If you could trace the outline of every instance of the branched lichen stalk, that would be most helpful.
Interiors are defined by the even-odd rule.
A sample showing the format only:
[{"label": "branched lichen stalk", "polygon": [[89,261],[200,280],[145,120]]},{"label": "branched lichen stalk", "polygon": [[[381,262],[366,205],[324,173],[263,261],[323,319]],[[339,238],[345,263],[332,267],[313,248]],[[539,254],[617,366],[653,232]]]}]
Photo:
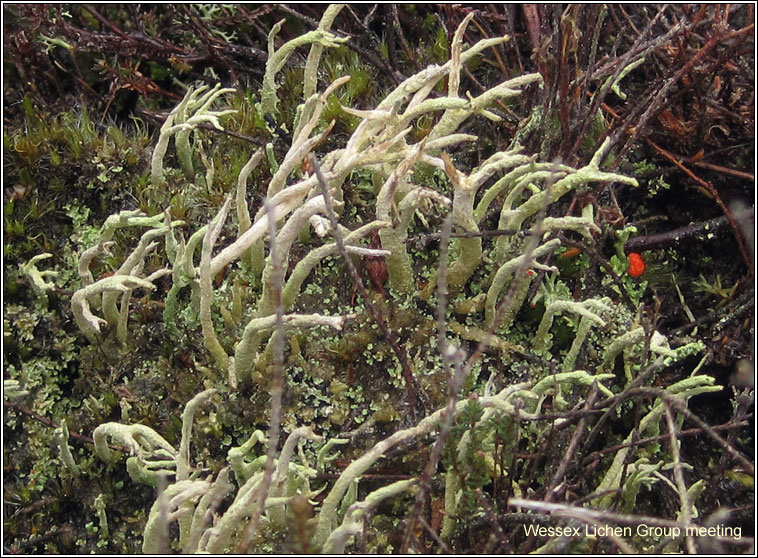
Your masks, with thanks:
[{"label": "branched lichen stalk", "polygon": [[[268,214],[264,212],[258,217],[250,228],[234,242],[222,250],[212,258],[210,265],[210,272],[213,277],[227,265],[240,258],[245,251],[268,232]],[[271,200],[271,204],[274,208],[273,217],[275,221],[280,220],[299,206],[312,187],[316,184],[315,176],[284,189]]]},{"label": "branched lichen stalk", "polygon": [[115,291],[124,293],[136,288],[143,288],[152,290],[156,287],[148,281],[135,277],[120,275],[113,276],[104,278],[75,292],[71,299],[72,309],[76,322],[80,329],[90,340],[94,340],[96,334],[100,332],[100,328],[107,323],[104,319],[95,316],[91,311],[88,298],[110,291]]},{"label": "branched lichen stalk", "polygon": [[564,372],[573,370],[580,350],[586,339],[591,327],[597,322],[587,317],[583,317],[580,321],[571,346],[564,359],[562,368]]},{"label": "branched lichen stalk", "polygon": [[234,472],[238,483],[243,484],[258,470],[251,467],[250,463],[245,459],[256,444],[266,444],[267,440],[264,433],[259,430],[254,430],[248,440],[241,445],[230,449],[227,454],[227,459]]},{"label": "branched lichen stalk", "polygon": [[209,530],[209,535],[204,544],[200,544],[200,551],[212,554],[220,554],[227,548],[234,533],[243,525],[245,520],[253,511],[257,498],[257,494],[263,473],[259,472],[244,483],[238,490],[233,502],[219,519],[215,523],[214,527]]},{"label": "branched lichen stalk", "polygon": [[58,272],[49,270],[47,271],[39,271],[35,265],[40,261],[52,257],[52,253],[43,253],[33,257],[25,264],[20,264],[19,267],[22,272],[29,280],[35,293],[44,300],[47,301],[47,293],[55,287],[53,283],[45,280],[45,277],[56,277]]},{"label": "branched lichen stalk", "polygon": [[284,19],[274,25],[268,37],[268,57],[261,92],[261,108],[264,114],[277,114],[277,92],[276,75],[284,66],[289,58],[298,47],[310,44],[318,44],[324,47],[335,47],[347,41],[347,38],[338,38],[321,28],[298,36],[283,44],[280,48],[275,50],[274,45],[275,37],[281,29]]},{"label": "branched lichen stalk", "polygon": [[[319,123],[321,115],[329,97],[334,91],[351,80],[350,76],[339,77],[327,87],[323,93],[319,94],[314,93],[305,98],[305,102],[298,107],[293,135],[293,146],[302,144],[305,139],[309,137],[311,133]],[[291,153],[292,149],[288,152]]]},{"label": "branched lichen stalk", "polygon": [[642,342],[645,337],[645,331],[643,327],[638,327],[621,335],[614,339],[606,349],[603,360],[599,368],[601,371],[610,369],[618,355],[624,350],[632,347]]},{"label": "branched lichen stalk", "polygon": [[398,481],[373,491],[363,500],[355,503],[350,506],[341,525],[330,534],[325,543],[321,552],[328,555],[343,554],[349,537],[358,534],[364,528],[363,518],[385,499],[397,496],[411,490],[417,483],[416,479]]},{"label": "branched lichen stalk", "polygon": [[164,216],[160,213],[153,216],[149,217],[139,210],[124,210],[107,218],[100,231],[100,242],[104,243],[111,241],[115,233],[119,229],[129,227],[149,227],[154,228],[159,227],[163,224]]},{"label": "branched lichen stalk", "polygon": [[468,25],[473,18],[474,14],[472,11],[461,22],[454,33],[450,48],[451,55],[450,64],[450,68],[448,80],[448,97],[459,97],[460,74],[462,67],[461,55],[462,51],[464,34]]},{"label": "branched lichen stalk", "polygon": [[[138,275],[137,267],[142,265],[144,258],[158,246],[153,240],[165,235],[168,231],[168,227],[161,227],[144,232],[137,246],[116,271],[114,275],[119,276],[134,276]],[[119,295],[113,291],[108,291],[103,294],[102,299],[102,304],[104,316],[109,325],[113,326],[118,323],[120,314],[116,307],[117,300]]]},{"label": "branched lichen stalk", "polygon": [[233,485],[229,481],[231,467],[225,467],[218,475],[217,479],[211,484],[211,488],[201,497],[193,513],[188,534],[182,552],[186,554],[196,553],[200,544],[201,538],[209,531],[208,527],[211,523],[218,508],[224,499],[233,489]]},{"label": "branched lichen stalk", "polygon": [[606,152],[611,138],[607,138],[603,145],[599,148],[592,160],[588,165],[564,177],[554,183],[550,189],[533,195],[518,207],[518,211],[507,222],[504,228],[520,229],[523,222],[542,208],[553,203],[569,192],[585,184],[592,182],[618,182],[629,185],[638,186],[637,181],[633,178],[614,173],[610,173],[599,170],[600,157]]},{"label": "branched lichen stalk", "polygon": [[196,271],[193,258],[197,246],[200,246],[209,226],[205,225],[196,231],[185,244],[183,238],[176,246],[176,254],[174,267],[172,275],[172,285],[166,296],[163,317],[164,323],[167,331],[175,335],[178,331],[175,321],[176,313],[176,305],[179,294],[182,289],[193,282],[196,276]]},{"label": "branched lichen stalk", "polygon": [[[500,267],[494,276],[487,294],[485,305],[485,323],[491,328],[495,319],[495,312],[498,298],[506,282],[512,275],[524,262],[526,254],[524,254],[511,259]],[[556,250],[560,245],[560,240],[556,239],[551,240],[533,250],[532,261],[537,258],[542,257]]]},{"label": "branched lichen stalk", "polygon": [[[336,121],[332,120],[320,134],[311,138],[303,138],[302,141],[295,140],[295,141],[269,183],[267,194],[272,197],[281,191],[292,172],[299,167],[305,158],[317,145],[325,140],[331,132],[334,126]],[[316,112],[320,113],[320,109]]]},{"label": "branched lichen stalk", "polygon": [[132,455],[138,455],[144,458],[154,455],[157,450],[161,450],[169,455],[176,456],[177,452],[166,440],[151,428],[140,424],[127,425],[112,422],[99,425],[93,432],[93,436],[96,454],[104,461],[108,463],[114,462],[117,455],[108,446],[108,438],[112,440],[114,444],[126,446]]},{"label": "branched lichen stalk", "polygon": [[[288,437],[280,453],[269,493],[269,497],[274,499],[293,495],[286,492],[287,485],[290,479],[290,463],[296,447],[301,439],[306,439],[312,441],[319,442],[323,441],[323,437],[315,434],[312,428],[303,426],[293,430]],[[272,507],[268,514],[274,526],[285,526],[285,515],[282,507]]]},{"label": "branched lichen stalk", "polygon": [[151,182],[157,186],[164,178],[163,162],[170,138],[181,131],[183,133],[176,143],[179,158],[186,173],[192,173],[192,168],[190,148],[188,137],[189,133],[201,124],[206,123],[210,124],[218,130],[222,129],[218,118],[225,115],[235,113],[237,110],[210,111],[210,107],[219,96],[235,91],[230,88],[222,88],[218,85],[207,91],[208,86],[202,86],[197,89],[190,88],[180,104],[170,112],[161,128],[159,138],[153,153],[151,164]]},{"label": "branched lichen stalk", "polygon": [[[584,302],[579,302],[563,300],[557,300],[550,303],[546,308],[536,334],[534,344],[535,348],[539,351],[544,351],[549,349],[551,344],[549,337],[549,330],[552,325],[554,316],[564,312],[571,312],[590,320],[601,327],[605,326],[605,321],[591,310],[589,306]],[[598,302],[597,306],[606,311],[611,310],[605,305]]]},{"label": "branched lichen stalk", "polygon": [[212,297],[212,279],[215,275],[211,271],[211,254],[216,241],[223,227],[232,197],[227,197],[226,201],[212,222],[203,240],[199,278],[200,286],[200,317],[204,344],[211,354],[220,370],[226,371],[228,367],[228,355],[218,340],[213,324],[211,311]]},{"label": "branched lichen stalk", "polygon": [[194,417],[198,409],[215,394],[219,391],[216,389],[207,389],[193,397],[185,406],[182,416],[182,425],[180,447],[177,459],[177,469],[176,476],[177,480],[185,480],[189,478],[190,464],[190,454],[189,450],[190,446]]},{"label": "branched lichen stalk", "polygon": [[[316,92],[318,69],[324,46],[321,42],[314,42],[311,47],[305,66],[303,78],[303,98],[307,99]],[[322,32],[328,32],[340,11],[345,7],[345,4],[334,4],[327,7],[323,14],[318,26],[318,30]]]},{"label": "branched lichen stalk", "polygon": [[516,96],[522,93],[520,89],[530,84],[543,81],[541,75],[537,73],[532,73],[517,77],[502,83],[486,91],[478,97],[470,99],[463,108],[449,108],[430,132],[430,139],[436,139],[447,135],[453,132],[468,118],[475,113],[479,113],[491,120],[497,121],[501,119],[494,114],[484,108],[494,101]]},{"label": "branched lichen stalk", "polygon": [[[244,330],[240,342],[236,345],[234,361],[236,379],[241,381],[248,378],[253,367],[256,351],[262,340],[262,333],[275,327],[276,323],[276,315],[270,315],[260,318],[254,318],[249,321]],[[283,316],[283,323],[285,327],[304,327],[329,326],[339,331],[347,318],[343,316],[327,316],[319,314],[309,314],[305,315],[292,314]]]},{"label": "branched lichen stalk", "polygon": [[[310,273],[324,258],[338,253],[338,251],[336,243],[330,243],[313,249],[304,257],[298,262],[289,277],[282,292],[282,302],[285,310],[290,309],[300,291],[300,288]],[[348,247],[359,240],[371,235],[375,231],[391,226],[390,223],[381,221],[373,221],[349,233],[345,237],[345,242]]]},{"label": "branched lichen stalk", "polygon": [[515,202],[524,190],[530,185],[539,181],[555,177],[557,179],[562,177],[568,172],[574,172],[570,167],[556,165],[552,163],[541,163],[535,162],[536,156],[528,156],[524,163],[505,174],[494,183],[486,189],[474,211],[476,221],[482,220],[492,204],[501,194],[506,193],[506,198],[502,205],[501,211],[509,215]]},{"label": "branched lichen stalk", "polygon": [[162,551],[161,544],[170,522],[175,521],[187,512],[182,509],[184,503],[198,499],[209,491],[212,485],[209,481],[189,480],[183,480],[170,485],[164,489],[151,508],[144,530],[142,553],[147,554],[155,554]]},{"label": "branched lichen stalk", "polygon": [[94,278],[90,269],[90,265],[94,259],[102,255],[113,256],[109,249],[116,244],[112,241],[106,242],[101,242],[84,251],[79,258],[78,265],[78,273],[83,286],[87,286],[95,282]]},{"label": "branched lichen stalk", "polygon": [[[442,65],[433,65],[408,78],[400,84],[377,105],[377,110],[389,109],[409,96],[415,93],[424,87],[429,85],[433,86],[438,80],[447,74],[451,69],[452,63],[449,61]],[[507,37],[498,37],[490,39],[486,39],[478,42],[474,45],[461,53],[461,63],[465,63],[478,54],[487,49],[503,43],[508,40]],[[429,87],[427,94],[432,90]]]},{"label": "branched lichen stalk", "polygon": [[312,198],[296,209],[278,233],[276,239],[277,247],[276,262],[274,256],[270,254],[263,272],[263,293],[258,306],[257,315],[263,317],[274,312],[276,303],[273,291],[274,286],[271,280],[275,266],[286,269],[286,263],[289,257],[290,248],[302,230],[308,228],[311,216],[325,213],[325,204],[323,196],[319,196]]}]

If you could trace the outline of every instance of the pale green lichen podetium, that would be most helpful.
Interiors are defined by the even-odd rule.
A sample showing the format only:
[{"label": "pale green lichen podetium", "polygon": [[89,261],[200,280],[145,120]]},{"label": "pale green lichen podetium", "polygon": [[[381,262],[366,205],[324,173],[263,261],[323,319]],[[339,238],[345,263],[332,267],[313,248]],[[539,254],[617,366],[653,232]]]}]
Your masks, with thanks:
[{"label": "pale green lichen podetium", "polygon": [[176,146],[178,155],[185,172],[192,172],[190,146],[188,138],[189,133],[201,124],[206,123],[210,124],[219,130],[223,130],[218,119],[222,116],[235,113],[235,110],[211,111],[211,107],[218,97],[224,94],[234,92],[232,88],[223,88],[219,85],[207,91],[208,86],[202,86],[197,89],[190,88],[180,104],[174,109],[169,114],[161,128],[159,138],[153,153],[151,165],[151,183],[158,185],[164,178],[163,161],[167,151],[170,138],[177,134]]},{"label": "pale green lichen podetium", "polygon": [[212,488],[212,483],[206,480],[182,480],[170,485],[164,489],[151,508],[144,530],[142,550],[144,554],[154,554],[160,552],[162,542],[164,538],[164,530],[169,522],[183,516],[178,511],[189,506],[194,510],[194,501],[198,500]]},{"label": "pale green lichen podetium", "polygon": [[[273,27],[268,37],[268,58],[261,91],[261,109],[264,114],[276,114],[278,101],[277,94],[276,74],[283,68],[289,58],[298,47],[309,44],[317,44],[323,47],[335,47],[347,41],[349,38],[339,38],[333,35],[326,30],[332,23],[328,20],[333,20],[341,6],[328,9],[328,17],[318,29],[299,36],[287,42],[275,51],[274,40],[285,20],[277,22]],[[309,81],[306,85],[308,91],[313,88],[311,77],[312,72],[309,67]],[[318,57],[314,55],[315,60],[318,61]]]},{"label": "pale green lichen podetium", "polygon": [[[603,172],[599,168],[610,146],[610,138],[607,138],[593,156],[589,163],[580,169],[573,171],[531,196],[515,209],[503,208],[499,225],[499,229],[519,230],[526,219],[533,216],[543,208],[555,202],[568,193],[584,185],[594,182],[617,182],[637,187],[638,183],[636,179],[616,173]],[[497,259],[502,259],[514,241],[512,237],[502,236],[497,241],[492,256]]]},{"label": "pale green lichen podetium", "polygon": [[67,469],[75,476],[79,476],[81,472],[73,457],[68,443],[69,435],[69,431],[65,420],[62,420],[60,426],[54,430],[54,438],[59,447],[61,458]]},{"label": "pale green lichen podetium", "polygon": [[363,530],[365,517],[384,500],[412,491],[419,482],[415,479],[397,481],[384,487],[374,490],[365,499],[350,506],[345,514],[342,524],[331,533],[324,544],[322,554],[344,554],[346,545],[350,537],[357,535]]},{"label": "pale green lichen podetium", "polygon": [[[405,248],[405,244],[407,223],[400,223],[399,225],[381,229],[379,234],[383,248],[391,252],[386,258],[390,287],[400,293],[412,293],[415,289],[415,281],[409,257]],[[399,181],[403,180],[407,174],[420,157],[424,146],[423,141],[399,164],[382,186],[376,200],[376,215],[378,219],[388,223],[392,222],[393,202]]]},{"label": "pale green lichen podetium", "polygon": [[232,196],[228,196],[222,207],[212,221],[204,237],[203,241],[199,274],[200,294],[200,318],[203,337],[205,346],[211,354],[220,370],[224,371],[228,370],[228,355],[218,339],[213,325],[211,307],[213,297],[212,292],[212,281],[213,275],[210,270],[212,250],[225,222]]},{"label": "pale green lichen podetium", "polygon": [[[316,93],[317,87],[318,68],[325,45],[318,41],[312,43],[311,48],[305,66],[303,78],[303,98],[307,99],[311,96]],[[337,16],[346,4],[334,4],[327,7],[322,16],[317,29],[324,33],[328,32]]]},{"label": "pale green lichen podetium", "polygon": [[[260,163],[264,155],[263,149],[259,149],[252,154],[248,161],[241,170],[237,180],[236,199],[236,209],[238,225],[238,237],[245,233],[252,225],[250,214],[247,201],[247,180],[250,175]],[[243,254],[241,259],[247,270],[253,278],[259,278],[262,271],[261,267],[263,258],[262,255],[258,260],[256,267],[252,250],[250,249]]]},{"label": "pale green lichen podetium", "polygon": [[607,305],[599,301],[590,299],[582,302],[578,302],[565,300],[557,300],[550,303],[546,308],[536,334],[534,345],[535,349],[539,351],[544,351],[549,349],[551,344],[548,333],[552,325],[553,321],[555,315],[565,312],[572,312],[588,320],[601,327],[605,326],[606,322],[595,312],[609,311],[611,309]]},{"label": "pale green lichen podetium", "polygon": [[[629,444],[633,436],[644,436],[647,428],[653,428],[657,430],[657,426],[664,412],[664,402],[659,399],[648,413],[640,421],[637,430],[631,433],[623,443],[624,447],[617,452],[611,465],[594,493],[604,493],[619,488],[627,456],[631,448]],[[686,404],[690,398],[701,393],[717,392],[721,390],[723,386],[713,385],[715,381],[713,377],[707,376],[693,376],[669,386],[665,391],[669,394],[676,397]],[[593,500],[590,504],[600,509],[606,509],[612,504],[615,494],[608,494]],[[660,356],[659,365],[662,360]]]},{"label": "pale green lichen podetium", "polygon": [[71,300],[72,308],[76,322],[82,332],[94,343],[102,326],[107,324],[107,321],[94,315],[91,310],[88,299],[108,292],[116,292],[126,293],[136,288],[155,289],[154,285],[147,280],[125,275],[117,276],[113,276],[104,278],[75,292]]},{"label": "pale green lichen podetium", "polygon": [[54,278],[60,273],[50,270],[42,271],[38,270],[37,263],[45,259],[52,257],[52,253],[43,253],[33,257],[25,264],[20,264],[19,267],[21,271],[29,280],[35,293],[47,304],[47,294],[55,287],[54,283],[45,280],[46,277]]}]

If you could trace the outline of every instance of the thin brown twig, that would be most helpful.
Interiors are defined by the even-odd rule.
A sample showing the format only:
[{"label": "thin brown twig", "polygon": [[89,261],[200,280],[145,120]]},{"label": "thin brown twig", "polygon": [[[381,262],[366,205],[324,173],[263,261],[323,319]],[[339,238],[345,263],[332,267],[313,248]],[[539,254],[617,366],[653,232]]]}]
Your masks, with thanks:
[{"label": "thin brown twig", "polygon": [[638,387],[627,392],[627,397],[634,397],[639,395],[658,397],[667,401],[688,419],[695,423],[702,431],[718,444],[721,448],[742,465],[751,476],[754,472],[754,464],[720,436],[716,432],[713,428],[688,409],[686,405],[678,397],[660,389],[654,388],[649,388]]},{"label": "thin brown twig", "polygon": [[99,21],[99,22],[107,27],[122,38],[129,40],[130,38],[129,36],[114,24],[99,13],[99,12],[92,4],[86,4],[82,7]]},{"label": "thin brown twig", "polygon": [[[36,420],[43,424],[52,428],[60,428],[61,425],[52,420],[33,411],[20,403],[12,402],[4,402],[7,407],[13,408],[35,420]],[[94,441],[91,437],[80,434],[74,430],[69,430],[69,437],[94,445]],[[124,453],[131,453],[128,448],[122,446],[107,444],[112,449]]]},{"label": "thin brown twig", "polygon": [[[644,445],[661,441],[667,438],[668,434],[661,435],[640,439],[635,441],[612,446],[593,452],[585,457],[580,464],[583,466],[587,466],[604,455],[610,453],[623,449]],[[711,427],[714,431],[729,430],[736,430],[741,428],[750,426],[749,422],[745,420],[735,423],[728,423]],[[682,430],[676,433],[677,437],[682,437],[698,435],[704,433],[703,428],[690,428],[692,429]]]},{"label": "thin brown twig", "polygon": [[[685,239],[694,238],[704,235],[708,235],[725,226],[729,222],[726,216],[720,217],[697,223],[692,224],[669,231],[647,235],[641,235],[630,238],[624,246],[624,252],[639,252],[647,250],[654,250],[663,249],[674,245]],[[738,212],[733,216],[740,220],[754,218],[754,208],[749,208],[742,211]]]},{"label": "thin brown twig", "polygon": [[[734,300],[728,303],[721,308],[716,308],[699,318],[676,328],[668,332],[669,336],[673,337],[687,330],[705,323],[707,323],[725,316],[728,321],[732,321],[738,319],[747,312],[754,312],[755,298],[754,290],[750,289]],[[721,323],[717,325],[721,326]]]},{"label": "thin brown twig", "polygon": [[[271,281],[276,309],[276,323],[273,335],[273,343],[274,361],[271,391],[271,398],[268,435],[269,440],[263,478],[258,489],[257,503],[252,512],[249,520],[237,547],[237,552],[241,554],[248,553],[258,522],[265,507],[265,501],[268,496],[274,472],[275,460],[281,429],[281,422],[282,400],[284,388],[284,342],[285,338],[284,323],[284,309],[282,301],[282,287],[284,276],[284,271],[278,256],[278,248],[276,240],[276,220],[268,217],[270,245],[269,250],[269,257],[273,267]],[[267,196],[263,201],[267,216],[272,216],[276,213]]]},{"label": "thin brown twig", "polygon": [[[487,501],[481,488],[474,489],[474,494],[479,505],[484,511],[484,515],[488,522],[491,529],[491,535],[495,535],[497,539],[497,542],[503,545],[508,541],[508,538],[504,532],[498,520],[498,516],[494,512],[491,504]],[[485,554],[491,554],[491,552],[485,552]]]},{"label": "thin brown twig", "polygon": [[693,165],[713,171],[743,179],[751,182],[755,182],[755,176],[754,174],[714,164],[701,160],[690,161]]},{"label": "thin brown twig", "polygon": [[204,23],[200,21],[188,4],[182,4],[181,8],[187,18],[198,33],[202,42],[205,46],[210,57],[215,62],[214,66],[221,65],[233,76],[235,81],[237,81],[231,66],[225,58],[219,55],[218,42],[212,38],[210,32]]},{"label": "thin brown twig", "polygon": [[[588,421],[588,415],[584,415],[578,423],[567,448],[560,463],[547,488],[544,501],[551,502],[557,495],[556,489],[566,473],[570,463],[574,461],[574,457],[579,445],[579,441],[585,434],[586,428]],[[590,410],[594,404],[599,391],[596,380],[592,386],[583,407],[584,410]]]},{"label": "thin brown twig", "polygon": [[695,181],[707,191],[714,199],[719,206],[729,222],[732,229],[743,259],[751,275],[753,275],[753,263],[747,253],[743,237],[735,219],[731,212],[725,204],[715,187],[711,183],[700,178],[682,164],[676,156],[656,144],[651,140],[647,138],[647,143],[663,156],[673,163],[689,177]]},{"label": "thin brown twig", "polygon": [[338,251],[344,260],[353,281],[358,291],[367,307],[372,318],[377,325],[396,356],[401,366],[408,397],[409,414],[411,421],[416,422],[416,404],[420,404],[422,408],[426,408],[423,393],[410,367],[407,355],[403,349],[398,345],[397,341],[377,309],[371,300],[355,267],[344,246],[344,242],[335,211],[331,193],[326,179],[323,174],[319,163],[314,154],[309,154],[310,160],[322,192]]},{"label": "thin brown twig", "polygon": [[446,379],[449,390],[448,403],[444,414],[444,418],[420,481],[413,509],[409,515],[401,549],[401,553],[407,553],[411,537],[414,531],[416,520],[420,519],[421,508],[430,488],[431,479],[435,472],[445,444],[452,427],[460,389],[466,376],[462,366],[462,358],[458,350],[452,350],[446,339],[447,327],[446,317],[447,301],[447,287],[448,253],[453,217],[452,212],[446,217],[442,228],[439,257],[439,269],[437,287],[437,311],[438,351],[442,359]]},{"label": "thin brown twig", "polygon": [[[498,51],[497,47],[493,46],[491,49],[497,62],[497,66],[499,67],[504,78],[508,78],[508,73],[506,69],[505,65]],[[488,33],[484,30],[482,26],[477,20],[477,18],[473,18],[471,21],[476,28],[480,31],[481,35],[485,38],[490,38]]]},{"label": "thin brown twig", "polygon": [[399,39],[404,52],[417,71],[421,69],[415,56],[413,50],[404,33],[400,22],[397,4],[391,4],[391,9],[393,20],[397,33]]},{"label": "thin brown twig", "polygon": [[429,534],[439,546],[442,553],[447,554],[452,553],[447,545],[424,519],[423,517],[418,517],[418,520],[421,525]]}]

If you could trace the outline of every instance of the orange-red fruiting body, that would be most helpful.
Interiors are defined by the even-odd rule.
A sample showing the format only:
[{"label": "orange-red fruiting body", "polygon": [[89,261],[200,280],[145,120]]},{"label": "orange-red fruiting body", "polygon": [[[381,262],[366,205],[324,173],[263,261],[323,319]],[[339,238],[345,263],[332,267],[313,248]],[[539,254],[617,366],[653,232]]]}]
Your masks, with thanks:
[{"label": "orange-red fruiting body", "polygon": [[572,258],[579,255],[581,252],[581,250],[577,248],[571,248],[560,254],[559,258],[563,259],[567,259]]},{"label": "orange-red fruiting body", "polygon": [[629,253],[628,256],[629,263],[628,272],[630,276],[637,277],[641,276],[644,272],[646,267],[644,261],[639,253]]}]

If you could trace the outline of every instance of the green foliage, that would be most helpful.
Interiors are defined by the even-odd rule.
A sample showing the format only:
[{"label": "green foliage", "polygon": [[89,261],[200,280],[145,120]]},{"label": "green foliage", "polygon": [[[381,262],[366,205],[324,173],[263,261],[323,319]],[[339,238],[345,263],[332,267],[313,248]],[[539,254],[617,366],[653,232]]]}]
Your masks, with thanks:
[{"label": "green foliage", "polygon": [[[490,432],[489,426],[481,423],[484,410],[476,399],[469,399],[461,412],[456,418],[443,454],[443,464],[449,471],[453,471],[460,477],[461,489],[458,506],[456,511],[462,524],[471,520],[480,512],[481,508],[477,496],[477,491],[490,481],[491,470],[485,457],[490,454],[485,444],[485,440]],[[459,441],[465,438],[467,442],[462,452]]]},{"label": "green foliage", "polygon": [[701,274],[698,279],[693,284],[693,290],[710,294],[717,298],[717,307],[722,306],[732,298],[739,284],[735,283],[732,287],[729,288],[722,286],[721,274],[716,274],[715,278],[711,283]]}]

